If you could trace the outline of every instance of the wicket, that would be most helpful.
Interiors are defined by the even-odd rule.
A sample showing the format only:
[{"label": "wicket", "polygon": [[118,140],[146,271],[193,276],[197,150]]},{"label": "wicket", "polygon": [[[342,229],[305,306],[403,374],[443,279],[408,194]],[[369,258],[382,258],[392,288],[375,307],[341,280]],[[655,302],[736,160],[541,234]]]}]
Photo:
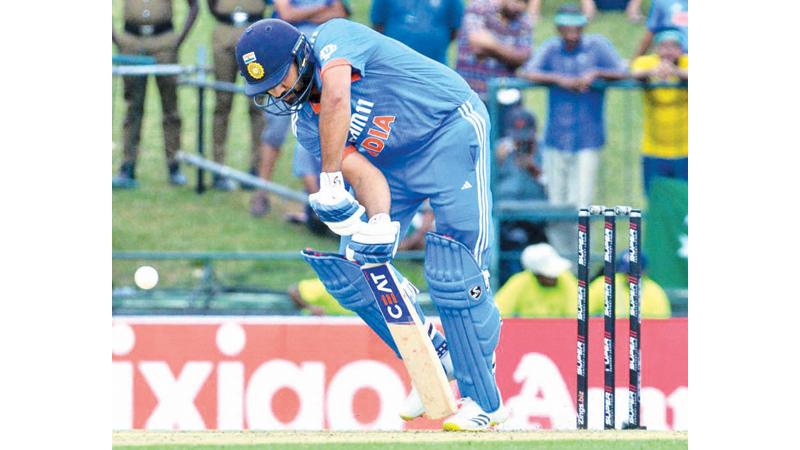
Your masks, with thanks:
[{"label": "wicket", "polygon": [[588,429],[588,389],[589,309],[588,296],[590,253],[590,217],[604,215],[604,269],[604,333],[603,337],[604,353],[604,429],[615,429],[615,363],[616,323],[615,260],[616,216],[627,216],[629,220],[629,272],[628,276],[630,313],[628,421],[623,425],[623,429],[642,429],[640,412],[641,368],[640,276],[641,211],[627,206],[618,206],[614,208],[594,205],[579,210],[578,223],[578,292],[577,315],[578,324],[577,335],[577,429]]}]

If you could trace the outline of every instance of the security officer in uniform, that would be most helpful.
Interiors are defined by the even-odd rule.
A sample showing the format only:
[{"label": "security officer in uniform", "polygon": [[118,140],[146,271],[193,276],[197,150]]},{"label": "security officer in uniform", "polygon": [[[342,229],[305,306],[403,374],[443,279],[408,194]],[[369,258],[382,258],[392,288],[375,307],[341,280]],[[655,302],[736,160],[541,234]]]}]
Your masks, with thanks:
[{"label": "security officer in uniform", "polygon": [[[246,27],[264,17],[268,0],[208,0],[209,9],[217,21],[213,33],[213,56],[215,78],[219,81],[235,82],[238,69],[235,57],[235,44]],[[229,119],[233,98],[233,92],[215,91],[216,101],[213,118],[213,156],[215,163],[224,164],[225,154],[225,144],[227,137]],[[251,137],[251,173],[255,174],[255,170],[260,165],[260,139],[265,126],[265,120],[262,112],[248,99],[244,99],[249,105]],[[214,189],[229,191],[235,188],[233,181],[215,174],[213,184]]]},{"label": "security officer in uniform", "polygon": [[[199,9],[197,0],[188,0],[189,10],[185,23],[179,34],[175,32],[172,21],[173,15],[171,0],[124,0],[124,28],[122,32],[112,30],[112,40],[123,54],[153,55],[159,64],[176,64],[178,49],[186,37],[197,16]],[[124,121],[124,159],[118,176],[113,179],[114,187],[131,188],[138,186],[135,177],[135,166],[141,132],[147,77],[131,77],[123,77],[124,93],[127,109]],[[176,155],[180,147],[181,120],[178,112],[175,76],[156,76],[156,82],[160,93],[163,120],[162,121],[169,180],[172,185],[186,185],[186,179],[180,171]]]}]

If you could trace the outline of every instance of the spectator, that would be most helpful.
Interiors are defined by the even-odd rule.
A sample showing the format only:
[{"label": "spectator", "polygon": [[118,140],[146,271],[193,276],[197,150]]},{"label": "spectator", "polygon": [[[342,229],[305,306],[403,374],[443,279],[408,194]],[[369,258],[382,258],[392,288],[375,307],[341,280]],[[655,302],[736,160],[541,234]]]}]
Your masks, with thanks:
[{"label": "spectator", "polygon": [[570,270],[570,263],[567,259],[563,258],[549,245],[544,242],[527,247],[522,253],[521,262],[525,270],[512,276],[497,292],[495,300],[502,317],[572,317],[575,313],[575,304],[577,296],[577,280]]},{"label": "spectator", "polygon": [[321,281],[316,278],[302,280],[296,284],[292,285],[288,288],[288,294],[299,310],[315,316],[330,315],[355,315],[355,313],[341,306],[337,300],[327,291]]},{"label": "spectator", "polygon": [[[594,0],[580,0],[581,10],[588,20],[592,20],[597,11],[597,7]],[[530,0],[529,9],[528,9],[532,22],[536,23],[541,16],[541,6],[544,0]]]},{"label": "spectator", "polygon": [[[497,172],[494,194],[496,200],[518,200],[547,202],[547,195],[541,179],[541,154],[538,150],[537,125],[535,116],[519,104],[508,111],[502,138],[498,143],[496,158]],[[531,243],[547,242],[543,224],[522,220],[500,222],[500,243],[502,251],[522,250]],[[516,261],[501,260],[500,265],[499,284],[504,283],[510,275],[521,270],[520,262]]]},{"label": "spectator", "polygon": [[[641,265],[640,302],[641,318],[669,318],[671,314],[671,307],[668,297],[663,289],[652,279],[646,275],[647,260],[644,255],[640,253]],[[628,282],[629,266],[629,252],[625,251],[617,260],[615,279],[615,288],[616,300],[615,309],[616,317],[629,317],[629,287]],[[600,316],[604,314],[604,278],[602,274],[589,283],[589,315]]]},{"label": "spectator", "polygon": [[528,0],[472,0],[467,7],[461,27],[458,34],[458,52],[456,70],[467,82],[472,89],[481,96],[482,101],[487,102],[487,83],[491,78],[513,76],[515,70],[531,56],[533,42],[531,21],[526,10]]},{"label": "spectator", "polygon": [[495,197],[501,200],[543,200],[547,198],[544,186],[541,181],[542,172],[541,167],[541,156],[538,150],[537,125],[536,117],[521,104],[510,109],[506,117],[503,135],[498,143],[497,159],[498,169]]},{"label": "spectator", "polygon": [[[318,25],[334,18],[349,17],[350,9],[347,0],[273,0],[274,10],[273,17],[282,19],[292,24],[309,39]],[[254,166],[251,172],[257,172],[260,177],[271,182],[276,162],[280,155],[281,148],[286,137],[291,121],[291,116],[277,115],[264,112],[267,119],[267,125],[261,137],[262,143],[259,158],[253,161]],[[260,217],[268,214],[270,207],[270,200],[267,193],[256,189],[251,199],[251,214],[255,217]]]},{"label": "spectator", "polygon": [[684,53],[688,53],[688,0],[652,0],[651,6],[646,21],[646,29],[638,48],[636,52],[633,56],[634,58],[645,54],[652,43],[654,35],[662,31],[669,30],[675,30],[679,32],[681,36],[681,42]]},{"label": "spectator", "polygon": [[[180,33],[175,33],[172,21],[173,17],[172,2],[168,0],[154,0],[150,2],[128,0],[124,1],[124,32],[112,31],[112,40],[122,54],[152,55],[159,64],[176,64],[178,50],[195,21],[199,8],[196,0],[188,0],[189,10],[185,23]],[[135,166],[138,154],[143,117],[147,78],[143,76],[125,76],[123,80],[123,89],[127,110],[123,125],[123,161],[118,175],[112,179],[112,187],[130,189],[138,186],[135,176]],[[181,119],[177,108],[176,76],[156,76],[156,82],[160,93],[165,154],[170,185],[181,186],[186,184],[186,179],[180,170],[176,155],[180,147]]]},{"label": "spectator", "polygon": [[[688,88],[653,88],[643,90],[644,108],[644,124],[642,148],[643,154],[642,160],[645,192],[649,195],[652,180],[656,177],[676,178],[688,181]],[[681,49],[681,36],[677,31],[669,30],[657,33],[654,38],[657,53],[636,58],[631,65],[631,75],[638,80],[648,82],[671,82],[688,81],[688,56]]]},{"label": "spectator", "polygon": [[[209,10],[216,20],[212,36],[214,74],[217,81],[235,82],[238,69],[235,59],[235,46],[241,34],[247,26],[263,18],[267,3],[263,0],[234,0],[230,1],[208,0]],[[213,116],[213,160],[220,164],[224,164],[226,151],[225,147],[228,131],[229,117],[233,100],[233,92],[215,91],[215,106]],[[259,141],[265,125],[263,114],[249,99],[243,98],[249,105],[251,140],[251,162],[255,165],[259,157]],[[235,184],[229,179],[214,173],[212,187],[217,190],[228,191],[235,189]]]},{"label": "spectator", "polygon": [[[545,138],[545,148],[543,154],[544,171],[550,202],[557,205],[588,205],[592,203],[600,157],[600,151],[605,143],[604,104],[604,89],[592,88],[592,83],[598,79],[615,80],[626,78],[624,63],[608,39],[598,34],[582,34],[588,21],[577,6],[568,4],[559,7],[555,20],[559,36],[548,39],[520,71],[520,76],[532,81],[550,85],[548,104],[549,115]],[[550,241],[560,253],[566,254],[574,250],[574,231],[571,225],[566,223],[550,227]]]},{"label": "spectator", "polygon": [[464,9],[462,0],[423,0],[413,1],[373,0],[370,12],[370,19],[375,30],[401,42],[420,53],[447,66],[447,52],[451,41],[455,39],[462,20]]}]

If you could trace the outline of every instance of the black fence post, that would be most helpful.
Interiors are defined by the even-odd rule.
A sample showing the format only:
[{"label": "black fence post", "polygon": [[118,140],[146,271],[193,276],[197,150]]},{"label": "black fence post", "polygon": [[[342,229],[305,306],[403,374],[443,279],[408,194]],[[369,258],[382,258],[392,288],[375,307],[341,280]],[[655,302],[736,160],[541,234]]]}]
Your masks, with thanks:
[{"label": "black fence post", "polygon": [[[198,85],[198,119],[197,128],[198,132],[197,139],[197,151],[200,156],[204,157],[204,112],[205,105],[204,98],[205,88],[202,82],[205,81],[205,46],[198,46],[197,53],[197,65],[198,69],[197,73]],[[206,189],[204,181],[204,170],[200,167],[197,168],[197,179],[196,192],[201,195]]]}]

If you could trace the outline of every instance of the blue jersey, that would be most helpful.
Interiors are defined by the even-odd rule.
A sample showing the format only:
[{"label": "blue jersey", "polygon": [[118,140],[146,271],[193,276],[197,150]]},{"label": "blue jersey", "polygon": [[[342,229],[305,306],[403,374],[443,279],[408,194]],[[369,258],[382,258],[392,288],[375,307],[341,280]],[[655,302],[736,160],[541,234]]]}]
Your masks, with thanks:
[{"label": "blue jersey", "polygon": [[[434,137],[438,127],[474,94],[465,81],[453,70],[418,53],[401,43],[360,24],[343,19],[334,19],[320,26],[310,38],[317,65],[314,82],[322,89],[322,73],[330,67],[346,64],[352,66],[351,105],[351,119],[346,145],[362,153],[374,164],[385,171],[402,166],[414,159],[428,159],[426,152],[432,152],[429,143]],[[293,130],[300,144],[314,155],[320,156],[319,119],[315,105],[309,102],[293,116]]]},{"label": "blue jersey", "polygon": [[[576,151],[589,148],[599,148],[605,144],[605,128],[603,115],[605,90],[590,90],[584,93],[579,93],[553,85],[549,87],[548,106],[549,114],[545,136],[545,145],[564,151]],[[623,72],[626,66],[608,39],[603,36],[594,34],[585,34],[576,49],[567,52],[560,37],[553,37],[542,43],[533,56],[525,65],[524,70],[528,72],[543,72],[574,77],[582,76],[593,70],[599,69]]]}]

